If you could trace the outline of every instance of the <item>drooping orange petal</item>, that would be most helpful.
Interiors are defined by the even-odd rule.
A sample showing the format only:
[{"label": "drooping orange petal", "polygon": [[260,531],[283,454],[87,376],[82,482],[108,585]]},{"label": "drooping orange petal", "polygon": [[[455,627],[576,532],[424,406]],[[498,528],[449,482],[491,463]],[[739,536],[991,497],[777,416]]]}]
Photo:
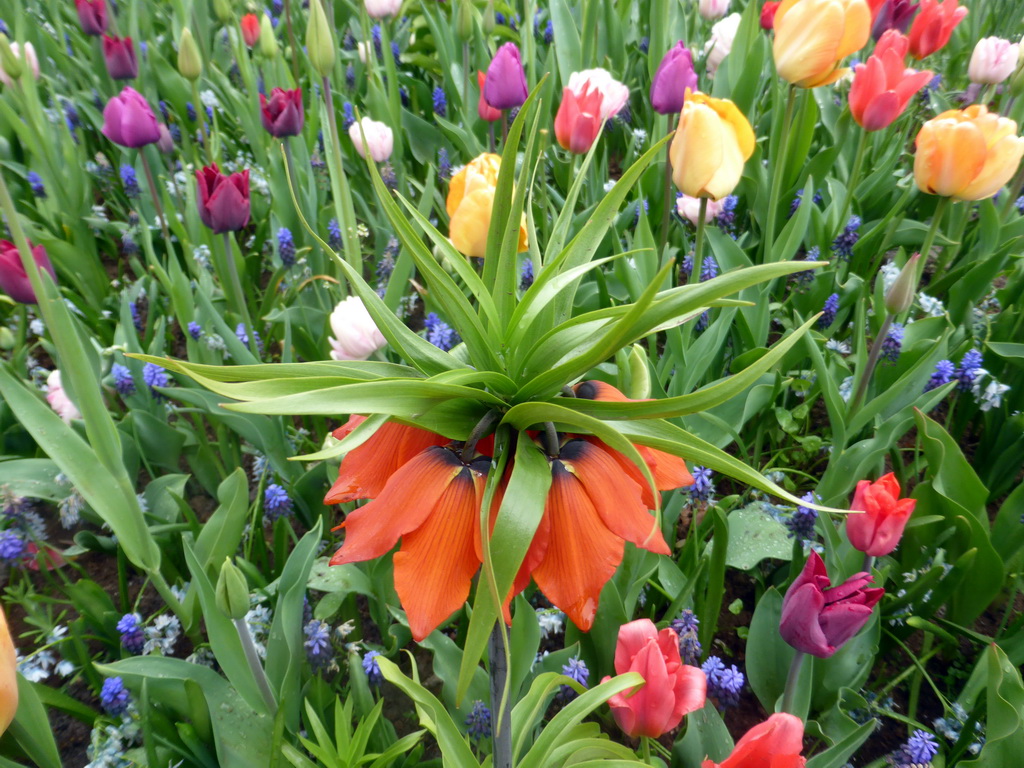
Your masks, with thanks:
[{"label": "drooping orange petal", "polygon": [[671,490],[692,485],[694,481],[693,475],[689,472],[684,459],[666,452],[646,446],[636,445],[637,450],[648,466],[653,476],[657,490]]},{"label": "drooping orange petal", "polygon": [[[339,476],[324,499],[324,504],[337,504],[365,498],[375,498],[380,494],[391,475],[413,457],[431,446],[445,445],[450,441],[446,438],[429,431],[392,422],[386,422],[365,442],[346,454],[339,468]],[[335,438],[340,431],[344,437],[366,418],[354,415],[347,424],[335,431]]]},{"label": "drooping orange petal", "polygon": [[606,528],[581,482],[557,460],[552,465],[553,479],[545,510],[550,527],[547,548],[542,561],[533,571],[533,577],[547,598],[573,621],[580,630],[588,631],[593,624],[602,588],[615,572],[623,556],[625,542]]},{"label": "drooping orange petal", "polygon": [[[343,525],[346,532],[344,544],[331,560],[332,565],[369,560],[383,555],[395,545],[400,537],[417,529],[423,524],[448,486],[465,466],[450,450],[433,445],[415,457],[394,473],[377,499],[349,513]],[[447,553],[439,553],[439,557],[445,557]]]},{"label": "drooping orange petal", "polygon": [[405,610],[414,640],[421,641],[463,604],[469,595],[472,578],[481,564],[473,542],[479,541],[479,515],[485,476],[464,467],[443,491],[425,522],[415,530],[404,535],[401,548],[394,556],[394,580],[396,591]]}]

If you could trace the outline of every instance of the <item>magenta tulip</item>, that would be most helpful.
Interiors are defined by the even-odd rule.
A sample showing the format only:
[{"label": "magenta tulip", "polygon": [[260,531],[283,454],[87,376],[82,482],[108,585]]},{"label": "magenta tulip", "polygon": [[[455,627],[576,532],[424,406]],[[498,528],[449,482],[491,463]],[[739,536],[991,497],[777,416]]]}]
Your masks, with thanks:
[{"label": "magenta tulip", "polygon": [[133,43],[131,37],[120,38],[115,36],[104,35],[102,42],[103,55],[109,75],[114,80],[128,80],[136,78],[138,74],[138,65]]},{"label": "magenta tulip", "polygon": [[821,658],[829,658],[865,625],[870,617],[874,606],[884,594],[884,588],[865,588],[873,579],[865,572],[857,573],[841,585],[832,588],[824,563],[818,554],[812,551],[802,572],[794,581],[784,597],[779,633],[787,643],[799,651]]},{"label": "magenta tulip", "polygon": [[260,94],[261,116],[263,126],[273,137],[280,138],[298,135],[302,130],[304,122],[304,114],[301,89],[287,90],[280,88],[273,88],[269,101],[264,94]]},{"label": "magenta tulip", "polygon": [[491,107],[503,110],[521,106],[529,95],[524,71],[518,47],[510,42],[499,47],[487,71],[484,87],[484,98]]},{"label": "magenta tulip", "polygon": [[614,695],[608,702],[617,723],[626,734],[634,738],[641,736],[656,738],[678,726],[684,715],[702,708],[706,699],[706,677],[701,669],[683,664],[681,660],[678,634],[667,628],[659,631],[650,619],[638,619],[620,627],[614,661],[616,673],[638,672],[645,679],[645,684],[637,689]]},{"label": "magenta tulip", "polygon": [[198,208],[201,220],[216,234],[243,229],[248,222],[250,215],[249,169],[226,176],[222,174],[215,163],[196,171],[198,194]]},{"label": "magenta tulip", "polygon": [[654,76],[651,87],[650,96],[653,109],[660,114],[677,114],[681,112],[687,89],[696,92],[698,88],[698,79],[693,66],[692,52],[680,41],[665,54]]},{"label": "magenta tulip", "polygon": [[98,36],[104,33],[108,27],[107,10],[105,0],[75,0],[77,11],[82,29],[87,35]]},{"label": "magenta tulip", "polygon": [[122,146],[133,148],[137,148],[159,141],[160,137],[159,125],[145,97],[130,87],[125,87],[119,95],[111,98],[104,110],[103,115],[104,120],[102,132],[108,139]]},{"label": "magenta tulip", "polygon": [[[0,240],[0,289],[15,301],[24,304],[34,304],[38,302],[31,285],[19,253],[15,244],[7,240]],[[54,280],[56,279],[54,270],[45,248],[41,245],[33,247],[29,241],[29,246],[35,261],[41,270],[47,271]]]}]

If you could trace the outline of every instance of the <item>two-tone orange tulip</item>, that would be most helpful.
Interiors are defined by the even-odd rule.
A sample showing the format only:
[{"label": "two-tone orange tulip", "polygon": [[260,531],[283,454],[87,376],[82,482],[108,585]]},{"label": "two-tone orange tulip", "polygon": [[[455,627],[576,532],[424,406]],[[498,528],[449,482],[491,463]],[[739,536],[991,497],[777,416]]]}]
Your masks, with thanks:
[{"label": "two-tone orange tulip", "polygon": [[914,170],[915,182],[922,191],[959,200],[980,200],[992,197],[1013,177],[1024,154],[1024,139],[1017,135],[1018,126],[1015,121],[990,112],[983,105],[974,105],[962,110],[949,110],[924,123],[917,137]]},{"label": "two-tone orange tulip", "polygon": [[[454,247],[465,256],[481,258],[485,256],[494,198],[501,162],[500,155],[486,153],[477,157],[452,178],[446,203],[446,207],[450,220],[449,236]],[[518,252],[524,252],[529,245],[524,214],[519,233]]]},{"label": "two-tone orange tulip", "polygon": [[673,181],[679,190],[692,197],[719,200],[731,194],[741,178],[745,161],[752,155],[755,147],[755,135],[749,122],[731,100],[714,98],[703,93],[687,91],[678,126],[669,150],[669,155],[673,171]]},{"label": "two-tone orange tulip", "polygon": [[908,38],[893,29],[883,34],[874,52],[863,66],[857,67],[849,95],[849,104],[854,120],[868,132],[880,130],[891,124],[905,109],[911,97],[931,80],[932,73],[927,70],[919,72],[905,67],[904,62],[909,43]]},{"label": "two-tone orange tulip", "polygon": [[784,0],[775,13],[773,53],[778,74],[786,81],[800,87],[811,88],[831,83],[841,78],[848,70],[838,67],[843,58],[859,50],[867,43],[871,29],[871,12],[865,0]]}]

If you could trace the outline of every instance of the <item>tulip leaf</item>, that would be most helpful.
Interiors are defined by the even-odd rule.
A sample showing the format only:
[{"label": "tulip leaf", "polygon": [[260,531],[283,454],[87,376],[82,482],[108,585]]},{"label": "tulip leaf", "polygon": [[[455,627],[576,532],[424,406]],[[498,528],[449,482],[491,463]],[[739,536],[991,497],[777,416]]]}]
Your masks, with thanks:
[{"label": "tulip leaf", "polygon": [[1000,768],[1016,764],[1024,752],[1024,687],[1020,671],[1008,658],[1001,648],[993,643],[987,647],[984,655],[987,660],[987,675],[986,698],[987,706],[986,739],[982,750],[977,759],[961,763],[966,768]]},{"label": "tulip leaf", "polygon": [[128,355],[145,361],[154,362],[171,371],[190,375],[194,372],[212,381],[233,382],[262,381],[278,379],[300,378],[314,376],[365,381],[387,378],[421,378],[422,374],[409,366],[373,361],[326,361],[302,363],[282,363],[234,366],[197,364],[190,361],[146,355]]}]

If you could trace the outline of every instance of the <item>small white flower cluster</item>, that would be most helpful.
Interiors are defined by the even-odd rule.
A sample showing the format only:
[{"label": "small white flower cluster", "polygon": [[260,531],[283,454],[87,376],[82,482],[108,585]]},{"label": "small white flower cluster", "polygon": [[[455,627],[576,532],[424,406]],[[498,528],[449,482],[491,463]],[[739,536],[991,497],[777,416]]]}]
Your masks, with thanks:
[{"label": "small white flower cluster", "polygon": [[181,634],[181,625],[177,617],[172,614],[160,614],[144,630],[146,639],[143,649],[143,655],[149,655],[158,650],[162,656],[170,656]]},{"label": "small white flower cluster", "polygon": [[945,315],[945,307],[941,300],[931,297],[921,292],[918,296],[918,303],[922,311],[927,315],[931,317],[941,317]]},{"label": "small white flower cluster", "polygon": [[251,595],[250,602],[253,607],[246,613],[244,620],[257,653],[260,658],[266,658],[266,650],[265,641],[269,634],[273,615],[273,611],[267,606],[262,604],[264,597],[260,595]]},{"label": "small white flower cluster", "polygon": [[848,341],[844,341],[831,338],[826,341],[825,348],[842,356],[848,356],[851,352],[851,347]]},{"label": "small white flower cluster", "polygon": [[65,678],[73,674],[76,668],[72,662],[64,659],[58,659],[58,655],[50,648],[62,642],[68,630],[66,626],[58,625],[50,632],[43,647],[24,658],[16,648],[17,669],[23,677],[31,682],[41,682],[47,679],[54,673]]},{"label": "small white flower cluster", "polygon": [[543,640],[560,633],[564,630],[565,616],[562,612],[556,609],[551,609],[537,608],[536,612],[542,635]]},{"label": "small white flower cluster", "polygon": [[844,402],[848,402],[852,394],[853,382],[853,376],[846,376],[840,384],[839,389],[839,393]]},{"label": "small white flower cluster", "polygon": [[975,378],[971,388],[976,402],[979,406],[981,411],[988,411],[994,408],[999,408],[1002,403],[1002,396],[1012,388],[1008,385],[1002,384],[984,369],[977,369]]},{"label": "small white flower cluster", "polygon": [[84,768],[127,768],[136,764],[125,756],[127,751],[141,742],[142,732],[138,722],[139,716],[135,705],[130,703],[127,710],[122,716],[122,722],[118,725],[109,724],[93,728],[87,754],[91,761]]},{"label": "small white flower cluster", "polygon": [[883,281],[882,286],[883,290],[883,294],[887,294],[892,287],[901,271],[900,267],[891,261],[888,261],[879,268],[879,273]]}]

